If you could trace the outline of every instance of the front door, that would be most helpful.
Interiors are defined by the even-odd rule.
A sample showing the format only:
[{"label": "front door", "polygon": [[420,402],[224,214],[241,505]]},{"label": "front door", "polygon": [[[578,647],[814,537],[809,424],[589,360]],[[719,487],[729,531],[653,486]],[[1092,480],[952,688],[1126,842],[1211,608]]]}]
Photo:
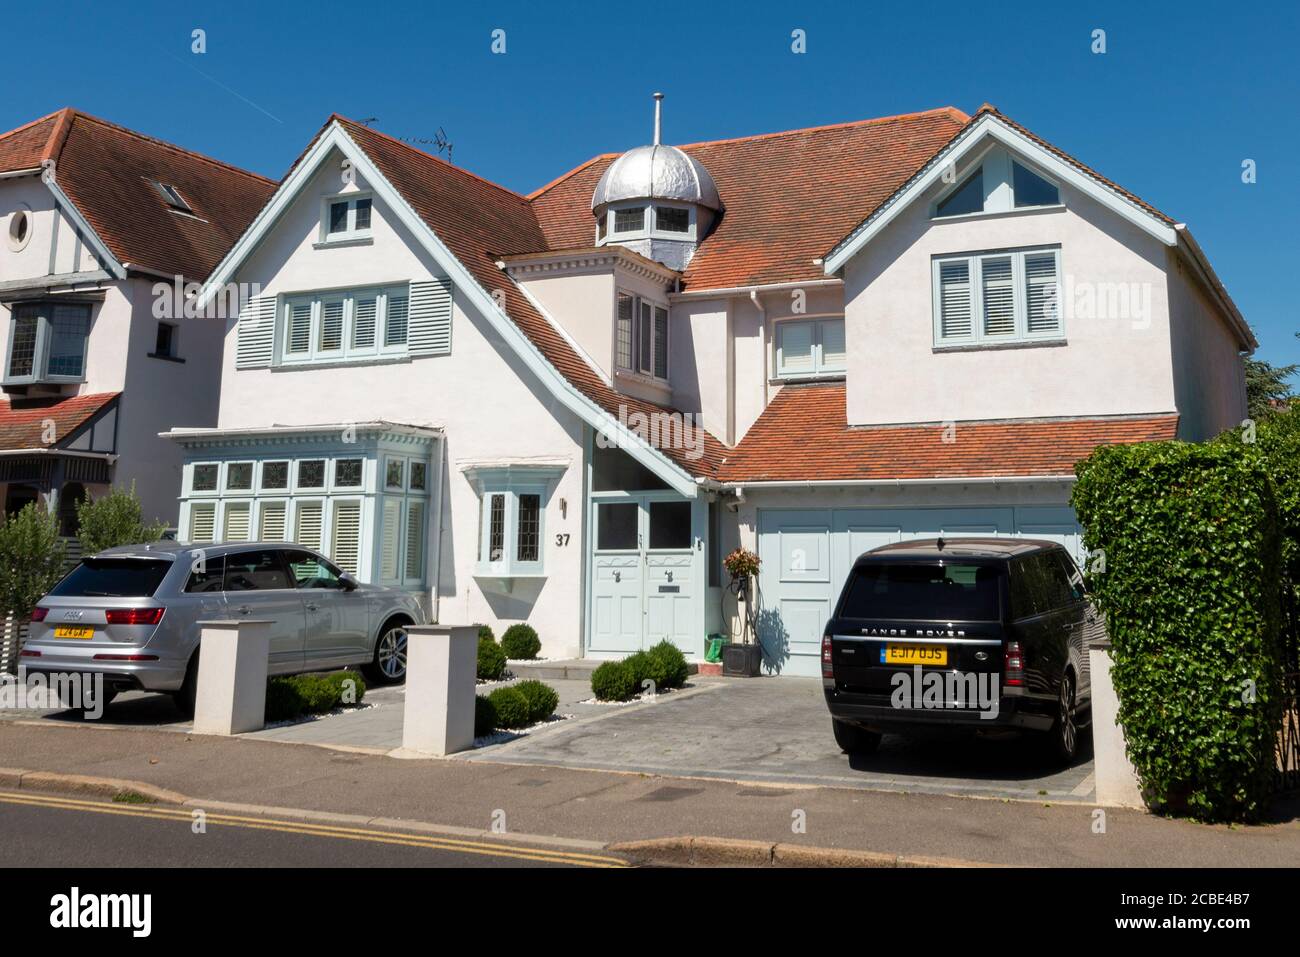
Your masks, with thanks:
[{"label": "front door", "polygon": [[664,493],[643,493],[595,501],[594,509],[592,612],[590,651],[597,654],[626,654],[648,647],[666,638],[685,650],[692,647],[691,638],[697,630],[694,609],[694,537],[692,531],[692,501]]}]

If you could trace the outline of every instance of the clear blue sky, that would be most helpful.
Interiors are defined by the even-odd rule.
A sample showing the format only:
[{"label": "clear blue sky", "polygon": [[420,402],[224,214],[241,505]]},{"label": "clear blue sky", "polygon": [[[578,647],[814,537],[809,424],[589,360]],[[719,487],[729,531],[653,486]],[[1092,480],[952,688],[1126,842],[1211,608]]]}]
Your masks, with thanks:
[{"label": "clear blue sky", "polygon": [[[894,3],[745,2],[741,3],[401,3],[347,2],[6,4],[6,80],[0,126],[7,129],[67,104],[278,179],[331,112],[378,119],[374,126],[398,137],[429,138],[442,126],[453,141],[455,163],[519,191],[528,192],[596,153],[629,148],[650,139],[652,90],[665,91],[665,140],[679,143],[816,125],[951,105],[973,112],[985,100],[1191,227],[1262,343],[1258,355],[1276,363],[1300,362],[1300,314],[1293,291],[1300,268],[1300,4],[1282,3]],[[207,53],[191,54],[191,30],[206,30]],[[1257,161],[1258,183],[1241,183],[1242,160]],[[806,30],[807,53],[791,53],[791,30]],[[491,31],[506,30],[506,54],[491,53]],[[1105,29],[1107,53],[1091,53],[1091,32]]]}]

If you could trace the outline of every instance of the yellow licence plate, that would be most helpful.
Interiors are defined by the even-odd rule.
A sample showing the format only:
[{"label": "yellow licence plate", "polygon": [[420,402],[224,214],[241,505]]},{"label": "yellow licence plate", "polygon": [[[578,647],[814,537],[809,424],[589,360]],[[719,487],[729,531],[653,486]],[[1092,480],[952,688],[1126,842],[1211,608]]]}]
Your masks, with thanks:
[{"label": "yellow licence plate", "polygon": [[59,638],[82,639],[92,639],[95,630],[91,627],[81,627],[59,626],[54,629],[54,637]]},{"label": "yellow licence plate", "polygon": [[948,650],[944,645],[921,644],[887,644],[880,650],[880,660],[882,664],[945,666],[948,662]]}]

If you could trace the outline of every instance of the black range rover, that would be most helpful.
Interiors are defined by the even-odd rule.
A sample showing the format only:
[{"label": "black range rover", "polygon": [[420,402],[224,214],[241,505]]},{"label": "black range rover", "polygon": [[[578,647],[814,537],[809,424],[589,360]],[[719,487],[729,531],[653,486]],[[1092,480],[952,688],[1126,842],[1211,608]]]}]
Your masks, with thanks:
[{"label": "black range rover", "polygon": [[935,725],[973,728],[1016,727],[1049,734],[1053,751],[1063,761],[1073,761],[1079,749],[1079,728],[1086,727],[1090,711],[1090,688],[1084,635],[1099,626],[1085,593],[1081,574],[1066,550],[1055,542],[1004,538],[945,540],[941,538],[886,545],[856,559],[822,639],[822,678],[837,743],[846,753],[874,752],[884,732],[902,732]]}]

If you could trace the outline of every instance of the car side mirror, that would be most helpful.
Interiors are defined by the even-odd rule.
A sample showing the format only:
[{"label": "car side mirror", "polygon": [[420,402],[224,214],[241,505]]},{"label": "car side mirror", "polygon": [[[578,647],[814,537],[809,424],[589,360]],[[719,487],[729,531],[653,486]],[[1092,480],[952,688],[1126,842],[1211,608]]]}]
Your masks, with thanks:
[{"label": "car side mirror", "polygon": [[349,591],[355,590],[358,586],[358,582],[348,573],[345,572],[340,575],[339,580],[344,590]]}]

